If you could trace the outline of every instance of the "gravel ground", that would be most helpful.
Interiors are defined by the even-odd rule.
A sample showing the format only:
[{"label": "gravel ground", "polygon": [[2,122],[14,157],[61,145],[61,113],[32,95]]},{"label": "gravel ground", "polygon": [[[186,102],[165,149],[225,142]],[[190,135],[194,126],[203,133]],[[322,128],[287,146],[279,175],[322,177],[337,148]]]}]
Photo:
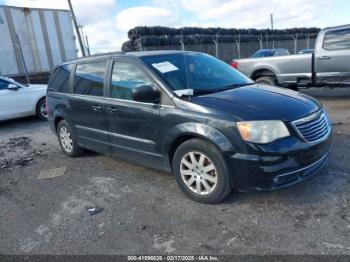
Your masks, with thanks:
[{"label": "gravel ground", "polygon": [[[62,153],[54,136],[46,123],[32,118],[0,122],[0,254],[261,254],[350,254],[350,94],[349,89],[310,89],[301,91],[319,98],[327,109],[334,124],[333,148],[330,161],[314,178],[291,188],[269,193],[233,193],[224,203],[216,205],[204,205],[189,200],[180,192],[173,177],[167,174],[120,160],[89,152],[78,158],[69,158]],[[91,216],[87,209],[101,206],[102,212]]]}]

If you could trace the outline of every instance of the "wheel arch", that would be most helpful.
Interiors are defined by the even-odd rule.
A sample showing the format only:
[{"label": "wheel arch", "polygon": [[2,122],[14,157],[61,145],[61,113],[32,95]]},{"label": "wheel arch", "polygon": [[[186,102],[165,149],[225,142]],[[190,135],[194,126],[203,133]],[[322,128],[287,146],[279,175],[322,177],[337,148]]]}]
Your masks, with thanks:
[{"label": "wheel arch", "polygon": [[55,117],[54,122],[54,126],[56,133],[57,131],[57,129],[59,122],[63,121],[61,120],[66,120],[61,116],[56,116],[58,117]]},{"label": "wheel arch", "polygon": [[40,95],[42,96],[38,96],[34,102],[33,107],[33,113],[36,114],[37,112],[37,108],[38,104],[41,100],[46,99],[46,95]]},{"label": "wheel arch", "polygon": [[185,142],[191,139],[195,139],[195,138],[203,140],[212,144],[221,152],[234,152],[234,147],[227,137],[218,130],[210,126],[205,125],[200,123],[185,123],[177,126],[173,129],[171,131],[165,140],[164,147],[164,155],[167,156],[163,159],[166,161],[165,165],[171,169],[171,165],[173,158],[175,152],[178,147]]},{"label": "wheel arch", "polygon": [[250,76],[251,79],[255,81],[257,79],[261,77],[267,76],[271,76],[276,78],[278,81],[277,76],[277,74],[270,68],[259,68],[252,72],[252,74]]},{"label": "wheel arch", "polygon": [[74,127],[69,119],[69,117],[67,117],[65,110],[64,111],[62,107],[59,107],[54,110],[52,119],[53,121],[53,126],[55,131],[57,131],[57,127],[59,122],[63,120],[66,120],[71,126],[71,128],[75,128]]}]

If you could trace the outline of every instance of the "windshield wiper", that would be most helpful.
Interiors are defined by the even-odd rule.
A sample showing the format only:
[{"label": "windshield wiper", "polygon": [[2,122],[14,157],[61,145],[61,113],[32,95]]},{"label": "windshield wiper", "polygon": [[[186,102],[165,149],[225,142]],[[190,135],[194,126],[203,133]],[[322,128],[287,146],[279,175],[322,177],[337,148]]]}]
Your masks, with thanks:
[{"label": "windshield wiper", "polygon": [[219,91],[215,89],[209,90],[211,89],[194,89],[193,92],[195,95],[198,94],[206,94],[218,92]]},{"label": "windshield wiper", "polygon": [[241,87],[256,84],[253,82],[251,83],[247,83],[233,84],[217,90],[221,91],[224,91],[232,89],[239,87]]},{"label": "windshield wiper", "polygon": [[253,83],[249,83],[237,84],[230,85],[219,89],[194,89],[193,92],[195,94],[206,94],[220,92],[232,89],[239,87],[251,85],[255,84],[254,81]]}]

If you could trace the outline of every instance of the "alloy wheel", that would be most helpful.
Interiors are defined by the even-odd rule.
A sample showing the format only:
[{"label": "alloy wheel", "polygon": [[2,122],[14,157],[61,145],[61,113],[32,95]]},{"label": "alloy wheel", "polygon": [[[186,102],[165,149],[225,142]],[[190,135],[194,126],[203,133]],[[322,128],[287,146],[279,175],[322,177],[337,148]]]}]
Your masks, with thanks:
[{"label": "alloy wheel", "polygon": [[189,189],[193,192],[200,195],[207,195],[211,193],[215,188],[217,184],[217,173],[216,168],[213,162],[205,154],[198,152],[189,152],[183,156],[180,163],[180,173],[183,181],[187,187]]},{"label": "alloy wheel", "polygon": [[63,147],[65,151],[69,153],[72,152],[73,148],[73,141],[71,137],[71,134],[68,129],[64,126],[63,125],[60,129],[60,140]]}]

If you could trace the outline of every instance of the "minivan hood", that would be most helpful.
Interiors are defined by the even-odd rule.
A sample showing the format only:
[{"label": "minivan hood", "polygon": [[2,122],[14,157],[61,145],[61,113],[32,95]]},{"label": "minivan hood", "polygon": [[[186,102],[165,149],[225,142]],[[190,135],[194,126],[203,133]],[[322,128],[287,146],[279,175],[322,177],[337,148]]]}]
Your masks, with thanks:
[{"label": "minivan hood", "polygon": [[320,103],[315,99],[303,94],[288,89],[263,85],[255,84],[254,85],[246,86],[206,95],[192,97],[190,102],[200,105],[233,114],[239,121],[262,120],[274,120],[291,121],[305,116],[311,114],[321,108]]}]

